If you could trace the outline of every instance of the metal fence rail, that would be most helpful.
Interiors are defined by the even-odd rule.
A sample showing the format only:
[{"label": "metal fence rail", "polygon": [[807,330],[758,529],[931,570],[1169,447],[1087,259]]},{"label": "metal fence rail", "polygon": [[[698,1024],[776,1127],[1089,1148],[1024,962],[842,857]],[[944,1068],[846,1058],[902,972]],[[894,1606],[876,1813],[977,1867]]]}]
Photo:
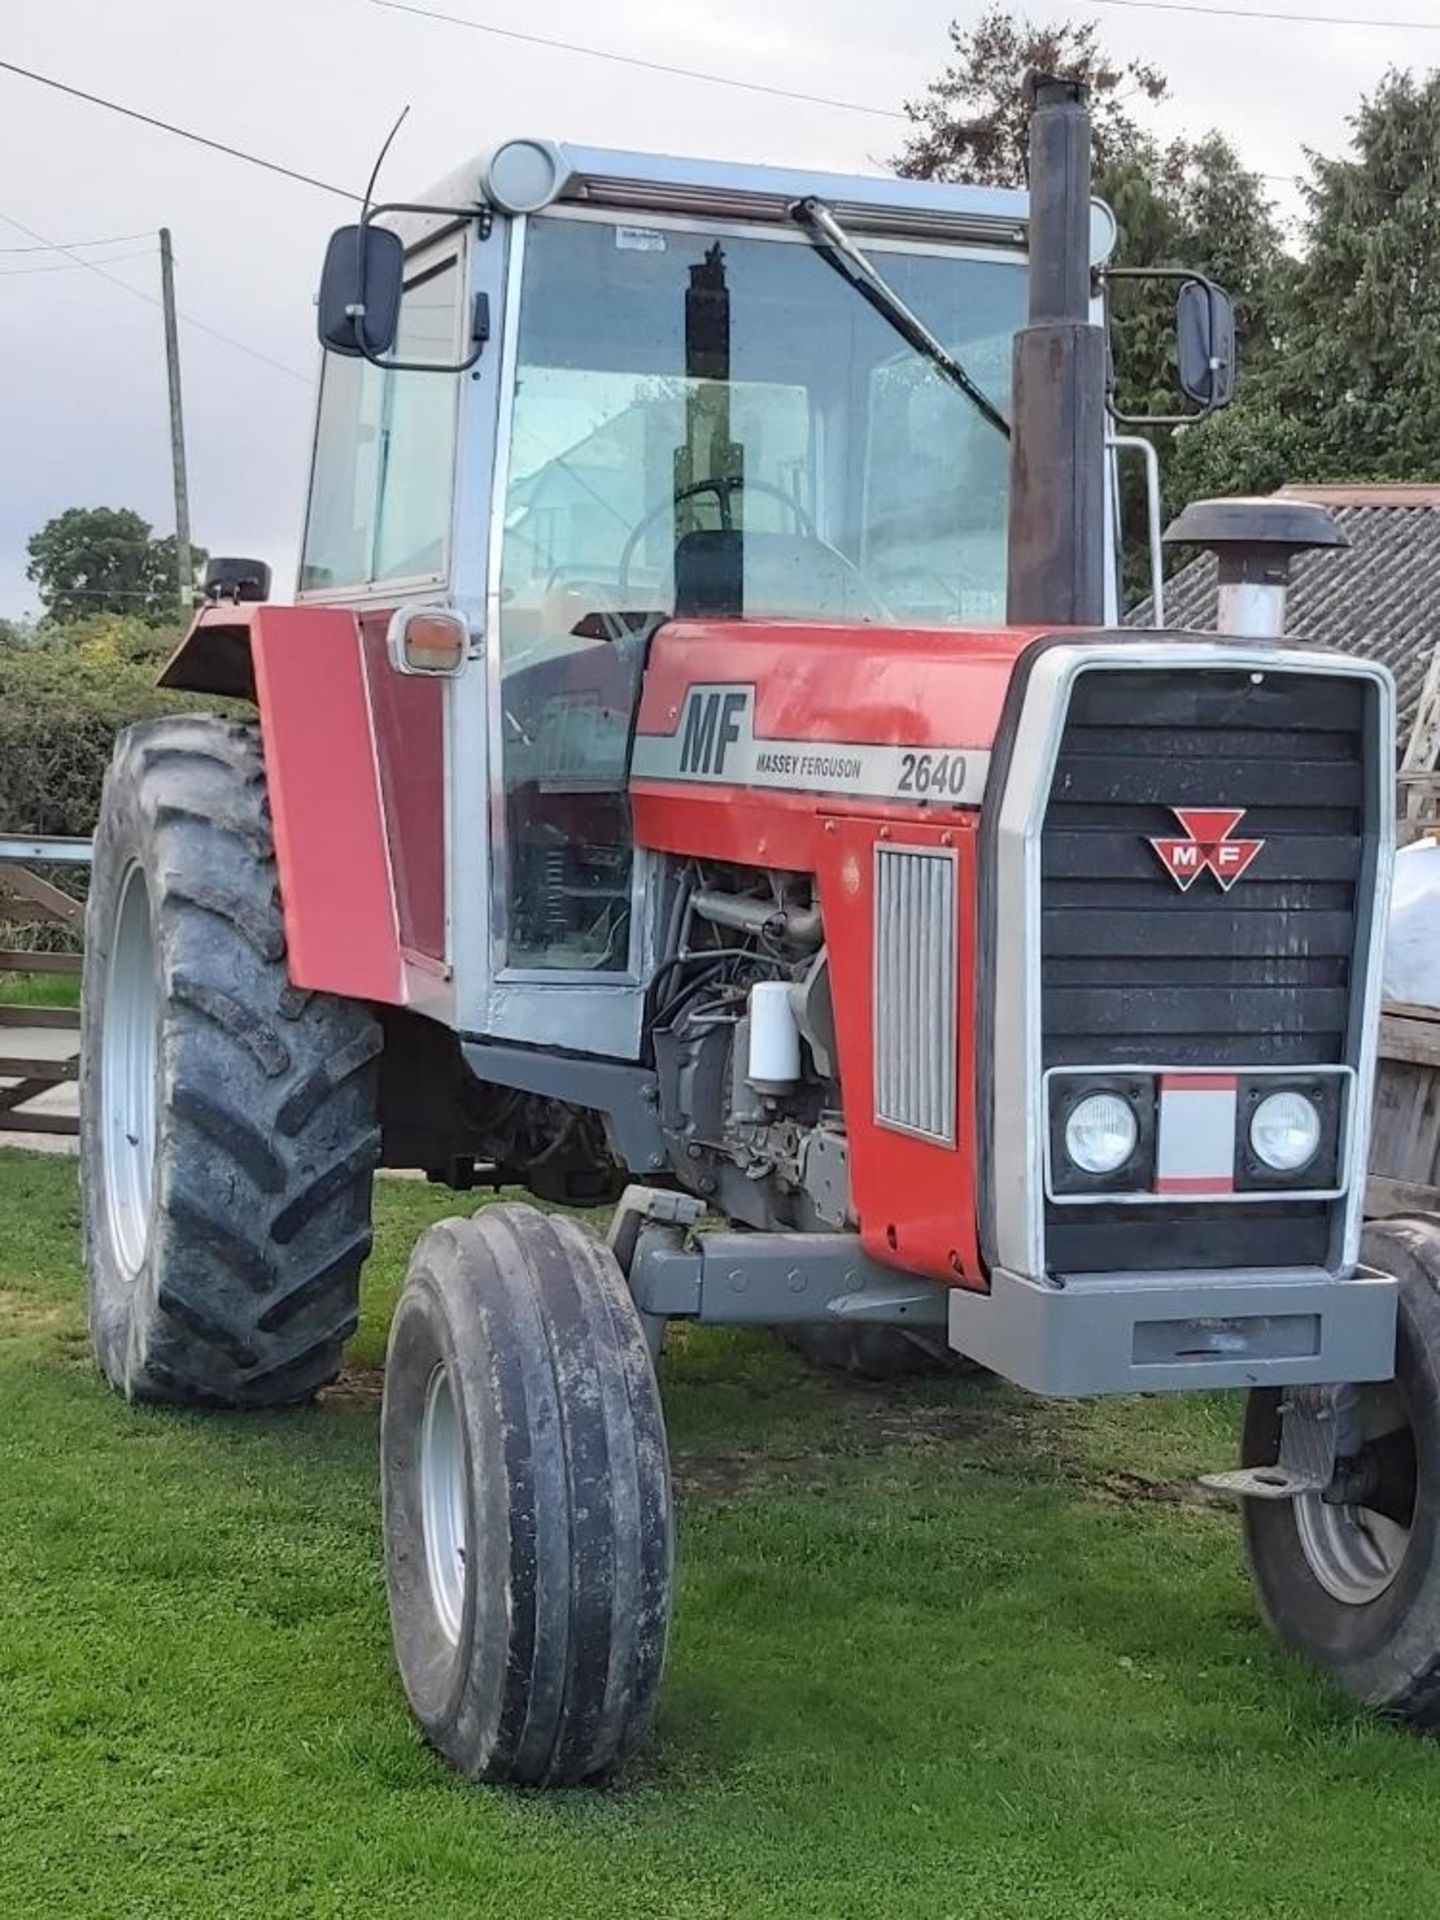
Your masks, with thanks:
[{"label": "metal fence rail", "polygon": [[[30,868],[31,864],[83,866],[91,861],[91,842],[87,839],[0,835],[0,922],[23,925],[57,925],[78,936],[83,932],[84,905]],[[57,1086],[74,1082],[78,1074],[78,1046],[58,1059],[0,1052],[0,1084],[0,1111],[0,1132],[75,1135],[79,1125],[73,1115],[30,1112],[31,1103]],[[79,1032],[79,1014],[74,1008],[0,1002],[0,1046],[6,1030]],[[0,973],[79,975],[83,963],[79,953],[48,953],[0,947]]]}]

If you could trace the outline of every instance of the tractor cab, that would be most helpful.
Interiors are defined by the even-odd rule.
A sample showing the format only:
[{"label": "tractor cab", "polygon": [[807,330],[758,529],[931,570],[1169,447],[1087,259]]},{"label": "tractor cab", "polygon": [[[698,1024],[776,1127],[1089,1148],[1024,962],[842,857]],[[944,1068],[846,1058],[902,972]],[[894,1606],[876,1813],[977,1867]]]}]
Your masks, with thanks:
[{"label": "tractor cab", "polygon": [[[485,920],[436,958],[453,967],[460,1025],[530,1041],[560,1026],[568,1044],[619,1056],[637,1052],[644,983],[657,960],[655,912],[635,853],[626,782],[643,666],[654,631],[669,619],[775,621],[884,628],[994,629],[1005,622],[1009,389],[1014,335],[1026,320],[1026,194],[664,159],[516,141],[435,189],[423,210],[382,208],[332,241],[320,303],[325,364],[298,597],[357,608],[372,631],[408,605],[444,603],[466,622],[466,645],[440,669],[446,689],[382,691],[379,747],[413,788],[417,752],[434,752],[438,707],[458,782],[450,816],[450,921]],[[1091,258],[1100,265],[1114,236],[1108,211],[1093,208]],[[418,678],[434,670],[400,648],[389,664]]]}]

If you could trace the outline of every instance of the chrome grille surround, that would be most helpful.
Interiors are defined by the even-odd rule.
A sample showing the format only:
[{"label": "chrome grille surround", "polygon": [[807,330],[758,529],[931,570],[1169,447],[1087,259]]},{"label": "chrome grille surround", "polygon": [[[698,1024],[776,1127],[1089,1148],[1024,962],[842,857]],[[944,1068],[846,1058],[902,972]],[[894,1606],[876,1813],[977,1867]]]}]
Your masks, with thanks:
[{"label": "chrome grille surround", "polygon": [[[988,897],[981,939],[986,974],[981,1057],[985,1145],[982,1233],[989,1263],[1039,1280],[1047,1276],[1043,1199],[1041,963],[1041,838],[1074,681],[1083,674],[1150,669],[1165,673],[1238,668],[1266,676],[1297,673],[1354,677],[1374,688],[1376,732],[1369,760],[1371,782],[1364,890],[1365,915],[1354,980],[1354,1045],[1351,1061],[1359,1088],[1370,1087],[1375,1067],[1383,945],[1394,853],[1394,689],[1390,672],[1378,663],[1295,647],[1185,634],[1119,632],[1040,640],[1024,662],[1013,691],[1009,736],[994,756],[985,803],[988,869],[981,878]],[[1345,1182],[1348,1194],[1329,1271],[1349,1273],[1358,1261],[1370,1116],[1366,1099],[1349,1130]]]}]

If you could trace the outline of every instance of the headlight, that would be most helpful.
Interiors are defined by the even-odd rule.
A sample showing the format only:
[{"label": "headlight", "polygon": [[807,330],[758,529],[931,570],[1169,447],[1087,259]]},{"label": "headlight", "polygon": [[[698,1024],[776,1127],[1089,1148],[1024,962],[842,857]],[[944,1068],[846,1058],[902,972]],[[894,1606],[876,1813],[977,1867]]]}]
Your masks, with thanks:
[{"label": "headlight", "polygon": [[1134,1153],[1138,1139],[1138,1123],[1130,1104],[1114,1092],[1100,1092],[1083,1097],[1070,1112],[1065,1122],[1064,1141],[1066,1154],[1075,1166],[1090,1175],[1103,1176],[1115,1173],[1128,1162]]},{"label": "headlight", "polygon": [[1267,1096],[1255,1107],[1250,1124],[1250,1144],[1255,1156],[1274,1172],[1285,1174],[1298,1172],[1313,1159],[1320,1145],[1322,1129],[1321,1115],[1315,1103],[1304,1094],[1293,1090],[1283,1090]]}]

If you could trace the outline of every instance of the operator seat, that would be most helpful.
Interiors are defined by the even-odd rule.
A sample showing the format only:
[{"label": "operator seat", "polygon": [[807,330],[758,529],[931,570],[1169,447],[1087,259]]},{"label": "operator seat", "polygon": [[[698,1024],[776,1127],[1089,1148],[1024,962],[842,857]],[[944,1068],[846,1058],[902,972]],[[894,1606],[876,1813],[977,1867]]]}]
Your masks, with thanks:
[{"label": "operator seat", "polygon": [[885,610],[852,562],[826,542],[801,534],[731,528],[693,530],[682,535],[675,549],[675,616],[681,618],[760,616],[849,620],[884,619]]}]

